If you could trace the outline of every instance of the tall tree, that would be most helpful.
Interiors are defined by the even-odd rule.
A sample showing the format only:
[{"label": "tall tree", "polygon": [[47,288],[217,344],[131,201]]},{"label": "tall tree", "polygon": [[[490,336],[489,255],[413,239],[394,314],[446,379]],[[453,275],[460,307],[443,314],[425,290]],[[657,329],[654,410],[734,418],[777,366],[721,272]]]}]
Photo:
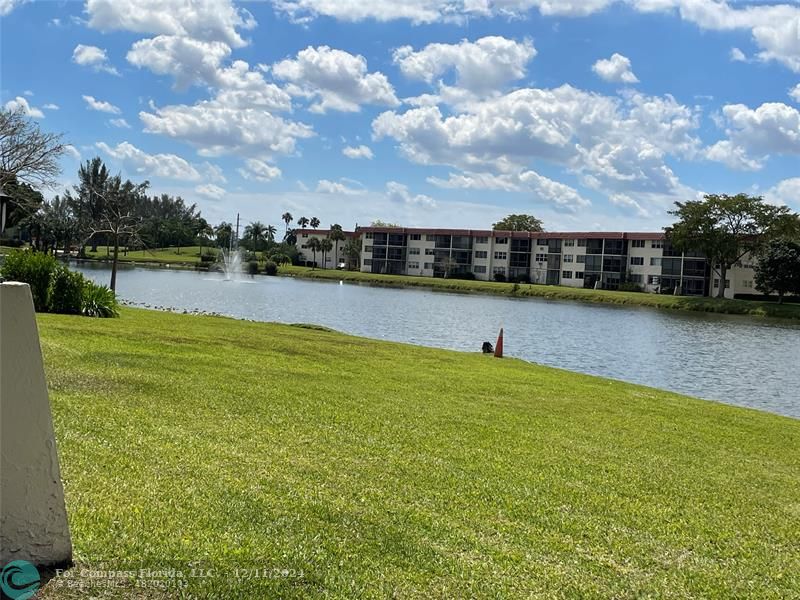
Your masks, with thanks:
[{"label": "tall tree", "polygon": [[306,228],[310,222],[308,218],[304,216],[301,216],[297,221],[298,225],[302,228]]},{"label": "tall tree", "polygon": [[284,239],[288,236],[289,230],[289,224],[293,221],[293,217],[291,213],[287,211],[287,212],[283,213],[281,217],[285,224],[285,234]]},{"label": "tall tree", "polygon": [[261,243],[266,240],[266,226],[259,221],[255,221],[246,226],[243,233],[243,237],[250,240],[252,243],[252,251],[257,252]]},{"label": "tall tree", "polygon": [[320,224],[320,220],[316,217],[312,217],[309,222],[310,226],[314,229],[316,230],[319,226]]},{"label": "tall tree", "polygon": [[306,245],[307,248],[312,251],[314,268],[316,267],[316,253],[321,250],[321,244],[319,238],[310,238]]},{"label": "tall tree", "polygon": [[35,187],[53,187],[61,170],[59,162],[61,157],[68,149],[60,134],[43,132],[35,121],[27,116],[23,108],[12,111],[0,108],[0,187],[11,181],[30,184]]},{"label": "tall tree", "polygon": [[354,266],[358,268],[361,256],[362,244],[360,240],[361,239],[351,238],[346,241],[343,251],[347,259],[347,268],[351,270]]},{"label": "tall tree", "polygon": [[778,304],[783,302],[784,294],[795,294],[800,295],[800,243],[785,239],[777,239],[769,242],[765,250],[759,259],[755,267],[755,285],[757,289],[765,294],[778,293]]},{"label": "tall tree", "polygon": [[508,231],[520,231],[537,232],[544,231],[542,221],[532,215],[520,214],[511,214],[503,219],[493,224],[493,230]]},{"label": "tall tree", "polygon": [[85,245],[91,241],[92,247],[92,252],[97,252],[98,236],[96,225],[101,219],[105,209],[104,204],[107,194],[110,175],[106,166],[98,156],[88,160],[79,167],[78,176],[79,183],[73,188],[75,196],[67,192],[66,196],[73,209],[77,223],[80,239],[79,256],[83,256],[85,252]]},{"label": "tall tree", "polygon": [[702,200],[676,202],[677,208],[669,213],[679,218],[677,222],[665,229],[668,239],[677,250],[684,251],[693,250],[703,252],[720,278],[717,297],[723,298],[728,269],[748,253],[755,255],[770,240],[795,226],[798,218],[787,207],[768,204],[762,198],[739,194],[734,196],[709,194]]},{"label": "tall tree", "polygon": [[135,211],[140,196],[144,195],[150,183],[146,181],[140,184],[135,184],[128,180],[123,181],[119,174],[110,178],[105,182],[103,192],[98,192],[102,197],[102,210],[100,216],[93,224],[91,233],[93,238],[102,233],[113,247],[110,289],[115,291],[120,242],[124,241],[128,244],[131,239],[137,239],[142,223],[142,217]]},{"label": "tall tree", "polygon": [[275,226],[271,225],[266,225],[264,232],[266,240],[271,243],[274,242],[277,231]]},{"label": "tall tree", "polygon": [[214,228],[214,233],[216,241],[218,247],[225,249],[228,249],[230,245],[233,227],[231,223],[223,221]]},{"label": "tall tree", "polygon": [[343,231],[341,224],[333,224],[329,235],[329,239],[334,243],[335,259],[335,265],[337,268],[339,263],[338,256],[339,241],[345,241],[347,238]]},{"label": "tall tree", "polygon": [[328,236],[320,241],[320,248],[322,252],[322,256],[323,268],[326,268],[326,257],[327,253],[331,251],[333,247],[333,243]]}]

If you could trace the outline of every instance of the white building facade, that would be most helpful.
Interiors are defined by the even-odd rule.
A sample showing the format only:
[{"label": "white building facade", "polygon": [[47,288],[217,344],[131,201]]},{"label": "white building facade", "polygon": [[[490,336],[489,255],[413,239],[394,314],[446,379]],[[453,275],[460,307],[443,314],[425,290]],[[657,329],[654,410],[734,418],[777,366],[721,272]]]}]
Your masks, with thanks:
[{"label": "white building facade", "polygon": [[[617,289],[624,284],[633,284],[647,292],[702,296],[715,295],[720,284],[719,277],[700,253],[677,252],[661,232],[524,232],[427,228],[362,227],[344,234],[361,242],[361,253],[358,268],[363,272],[430,277],[467,277],[485,281],[502,280],[585,288]],[[732,297],[739,294],[756,294],[753,285],[753,261],[747,258],[728,271],[725,297]],[[313,263],[313,256],[306,246],[311,238],[327,238],[328,230],[297,230],[297,244],[303,260]],[[316,264],[324,268],[335,268],[335,256],[327,256],[324,266],[318,252]]]}]

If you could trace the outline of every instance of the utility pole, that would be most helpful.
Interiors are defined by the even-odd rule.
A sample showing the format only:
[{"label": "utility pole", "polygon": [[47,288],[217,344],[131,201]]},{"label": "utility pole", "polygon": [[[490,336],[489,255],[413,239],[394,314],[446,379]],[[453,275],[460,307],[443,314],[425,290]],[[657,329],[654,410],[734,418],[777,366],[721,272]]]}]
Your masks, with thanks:
[{"label": "utility pole", "polygon": [[240,215],[241,214],[237,213],[236,230],[236,243],[238,249],[239,230],[240,222]]}]

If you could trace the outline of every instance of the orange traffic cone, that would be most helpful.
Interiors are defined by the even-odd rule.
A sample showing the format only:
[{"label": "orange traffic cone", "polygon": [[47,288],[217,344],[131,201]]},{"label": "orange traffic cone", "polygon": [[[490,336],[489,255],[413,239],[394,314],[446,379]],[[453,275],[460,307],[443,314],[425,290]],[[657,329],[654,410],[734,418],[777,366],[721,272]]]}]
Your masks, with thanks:
[{"label": "orange traffic cone", "polygon": [[495,347],[494,357],[499,358],[503,358],[503,328],[501,327],[497,340]]}]

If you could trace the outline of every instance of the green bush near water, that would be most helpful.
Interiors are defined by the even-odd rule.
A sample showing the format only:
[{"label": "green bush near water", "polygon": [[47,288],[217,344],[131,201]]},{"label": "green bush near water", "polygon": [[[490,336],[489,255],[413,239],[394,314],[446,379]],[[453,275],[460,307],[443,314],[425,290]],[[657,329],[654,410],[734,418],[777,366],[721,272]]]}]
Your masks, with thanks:
[{"label": "green bush near water", "polygon": [[0,275],[6,280],[27,283],[31,288],[35,311],[68,314],[81,314],[98,317],[118,317],[118,304],[114,292],[105,286],[99,285],[87,279],[80,273],[71,271],[64,265],[59,263],[52,255],[26,250],[14,250],[7,255],[0,269]]}]

